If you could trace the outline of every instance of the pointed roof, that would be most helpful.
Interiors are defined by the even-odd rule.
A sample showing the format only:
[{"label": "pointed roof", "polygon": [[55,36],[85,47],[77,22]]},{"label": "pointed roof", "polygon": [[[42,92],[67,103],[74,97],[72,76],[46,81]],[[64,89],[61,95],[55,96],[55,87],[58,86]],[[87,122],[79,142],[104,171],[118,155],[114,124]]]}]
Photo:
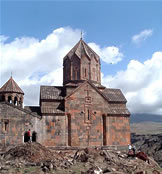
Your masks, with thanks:
[{"label": "pointed roof", "polygon": [[83,38],[81,38],[78,43],[74,46],[64,58],[64,62],[67,58],[71,59],[71,58],[75,53],[81,60],[82,54],[83,53],[85,53],[89,58],[90,60],[92,56],[93,57],[98,61],[100,60],[99,56],[81,39]]},{"label": "pointed roof", "polygon": [[0,93],[5,92],[11,92],[24,94],[24,93],[18,85],[18,84],[13,80],[12,75],[9,80],[0,88]]}]

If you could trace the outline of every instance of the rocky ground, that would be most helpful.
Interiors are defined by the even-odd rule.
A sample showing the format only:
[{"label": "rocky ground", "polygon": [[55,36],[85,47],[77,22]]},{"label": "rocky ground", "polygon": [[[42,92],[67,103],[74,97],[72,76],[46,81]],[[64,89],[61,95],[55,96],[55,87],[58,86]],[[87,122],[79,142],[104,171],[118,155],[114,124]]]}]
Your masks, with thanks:
[{"label": "rocky ground", "polygon": [[88,148],[83,149],[85,150],[75,150],[71,151],[71,150],[62,151],[50,150],[43,146],[37,143],[28,143],[7,149],[2,149],[0,157],[0,174],[42,174],[46,173],[55,174],[100,174],[104,173],[111,174],[145,174],[143,173],[152,174],[158,174],[162,173],[162,169],[159,166],[153,159],[152,157],[149,157],[150,164],[136,157],[133,158],[131,157],[128,158],[126,152],[122,152],[115,150],[103,150]]},{"label": "rocky ground", "polygon": [[144,152],[150,156],[152,156],[157,163],[158,161],[158,163],[162,168],[162,134],[150,135],[142,135],[132,134],[131,139],[132,143],[136,146],[137,150],[143,151]]}]

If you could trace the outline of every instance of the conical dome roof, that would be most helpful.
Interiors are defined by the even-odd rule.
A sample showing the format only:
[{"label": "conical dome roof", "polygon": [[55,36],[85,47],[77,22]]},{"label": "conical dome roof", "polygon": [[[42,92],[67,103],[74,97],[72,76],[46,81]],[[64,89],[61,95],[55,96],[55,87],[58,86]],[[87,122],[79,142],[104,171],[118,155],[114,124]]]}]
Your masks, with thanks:
[{"label": "conical dome roof", "polygon": [[18,85],[13,79],[12,76],[11,77],[0,89],[0,93],[3,93],[6,92],[4,93],[8,92],[24,94],[24,93]]},{"label": "conical dome roof", "polygon": [[74,46],[64,58],[64,62],[66,59],[67,58],[71,59],[74,54],[75,54],[81,59],[83,51],[91,60],[91,57],[93,57],[97,59],[99,61],[100,58],[99,57],[86,43],[81,39],[83,38],[81,38],[78,43]]}]

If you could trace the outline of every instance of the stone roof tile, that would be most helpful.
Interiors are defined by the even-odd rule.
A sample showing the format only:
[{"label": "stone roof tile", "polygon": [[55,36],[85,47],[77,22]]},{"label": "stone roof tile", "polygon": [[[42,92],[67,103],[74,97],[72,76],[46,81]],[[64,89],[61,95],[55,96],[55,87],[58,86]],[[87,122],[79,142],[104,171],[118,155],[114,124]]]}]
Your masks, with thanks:
[{"label": "stone roof tile", "polygon": [[62,100],[64,99],[63,94],[63,87],[51,86],[41,86],[40,89],[40,98],[43,99],[49,99],[58,100]]},{"label": "stone roof tile", "polygon": [[85,43],[81,38],[78,43],[74,46],[64,58],[64,60],[67,58],[71,59],[71,58],[75,53],[81,60],[82,54],[83,53],[85,53],[91,60],[91,57],[93,57],[97,59],[98,61],[100,60],[98,55]]},{"label": "stone roof tile", "polygon": [[47,106],[45,107],[41,107],[41,113],[46,114],[64,114],[65,112],[59,109],[54,108],[54,107]]},{"label": "stone roof tile", "polygon": [[105,88],[102,92],[106,97],[109,102],[119,102],[126,103],[127,101],[120,89]]},{"label": "stone roof tile", "polygon": [[107,110],[108,113],[106,114],[111,115],[130,115],[130,114],[129,110],[125,107],[120,107],[118,108],[108,108],[108,112]]},{"label": "stone roof tile", "polygon": [[12,92],[24,94],[24,92],[22,90],[14,80],[12,77],[0,88],[0,89],[1,94],[3,92]]}]

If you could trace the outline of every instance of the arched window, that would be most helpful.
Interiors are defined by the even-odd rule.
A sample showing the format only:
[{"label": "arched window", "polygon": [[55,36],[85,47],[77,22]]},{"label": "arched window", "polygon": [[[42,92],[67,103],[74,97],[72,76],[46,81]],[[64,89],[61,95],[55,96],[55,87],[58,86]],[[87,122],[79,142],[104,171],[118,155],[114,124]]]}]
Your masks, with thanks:
[{"label": "arched window", "polygon": [[107,136],[106,131],[106,116],[104,115],[102,115],[103,125],[103,145],[106,145],[106,134]]},{"label": "arched window", "polygon": [[91,122],[91,118],[92,120],[91,115],[92,115],[91,110],[91,106],[90,105],[86,105],[85,108],[85,124],[87,122]]},{"label": "arched window", "polygon": [[71,146],[71,115],[69,114],[67,115],[68,119],[68,146]]},{"label": "arched window", "polygon": [[87,74],[86,69],[85,67],[84,77],[87,77]]},{"label": "arched window", "polygon": [[74,67],[73,70],[73,80],[77,80],[79,75],[77,67]]},{"label": "arched window", "polygon": [[18,100],[16,96],[14,99],[14,105],[18,106],[16,105],[18,105],[18,102],[17,104]]},{"label": "arched window", "polygon": [[2,126],[3,132],[7,133],[9,130],[9,120],[5,119],[3,120],[2,121]]},{"label": "arched window", "polygon": [[5,101],[5,96],[3,94],[1,97],[1,101]]},{"label": "arched window", "polygon": [[8,96],[8,102],[11,103],[12,103],[12,99],[11,96]]}]

